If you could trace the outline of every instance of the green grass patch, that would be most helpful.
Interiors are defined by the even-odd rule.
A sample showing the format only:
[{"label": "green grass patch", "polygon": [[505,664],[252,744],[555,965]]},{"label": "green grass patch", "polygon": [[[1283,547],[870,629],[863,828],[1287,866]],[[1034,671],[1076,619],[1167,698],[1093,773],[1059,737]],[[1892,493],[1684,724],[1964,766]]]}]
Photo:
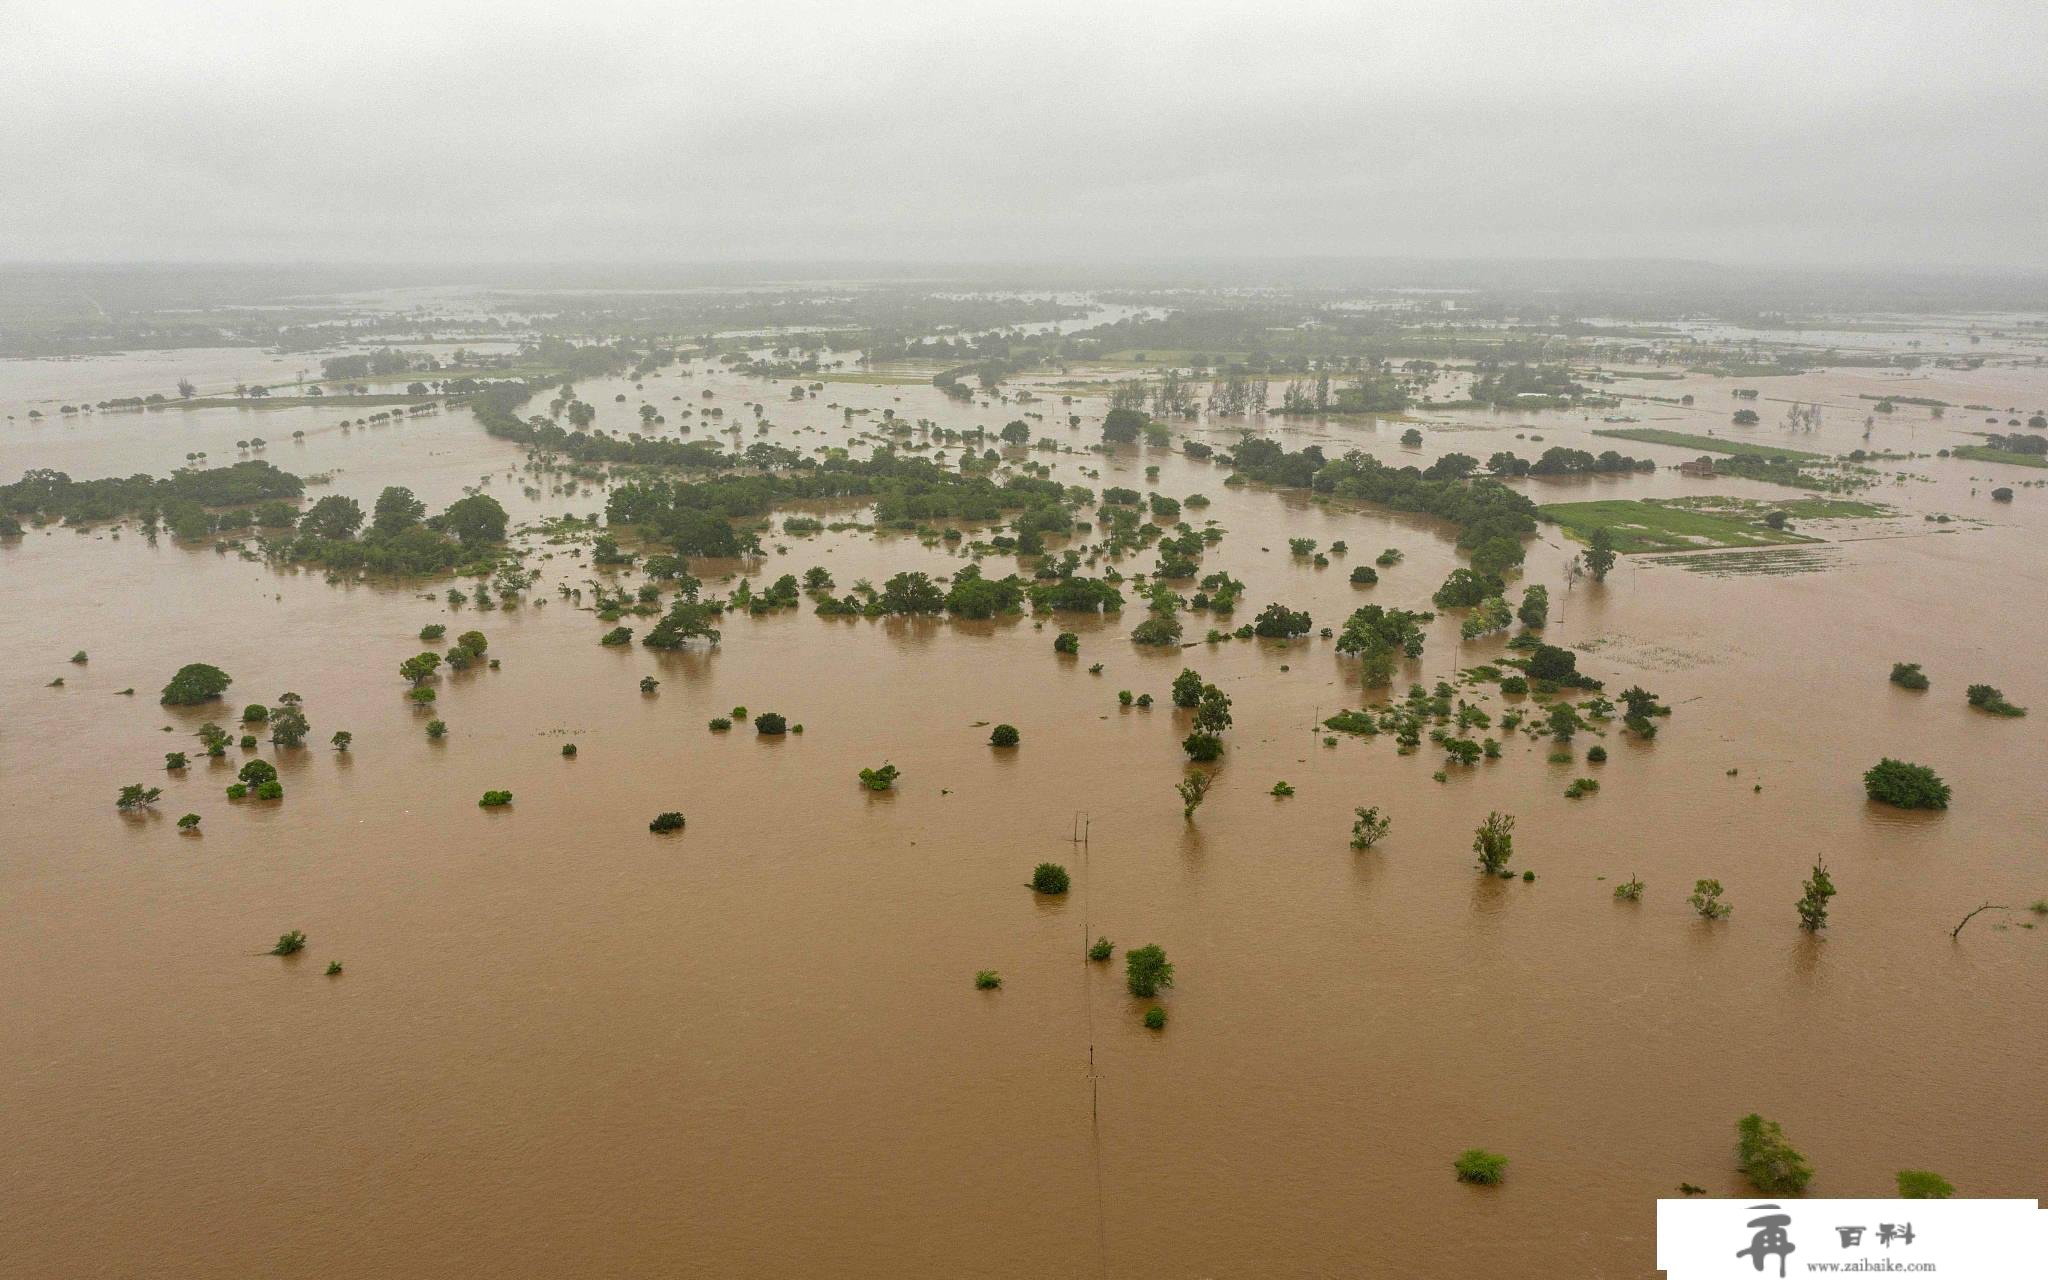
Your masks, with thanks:
[{"label": "green grass patch", "polygon": [[1827,455],[1777,446],[1769,446],[1654,428],[1594,430],[1594,436],[1624,439],[1641,443],[1660,444],[1731,456],[1780,457],[1803,461],[1826,461]]},{"label": "green grass patch", "polygon": [[1767,508],[1746,509],[1730,499],[1721,499],[1728,506],[1711,508],[1650,500],[1605,500],[1540,506],[1540,514],[1561,526],[1574,540],[1588,541],[1596,529],[1604,528],[1611,534],[1616,552],[1631,553],[1768,546],[1820,541],[1790,530],[1773,530],[1763,522]]},{"label": "green grass patch", "polygon": [[1982,446],[1961,446],[1952,449],[1952,456],[1977,461],[2000,463],[2037,468],[2048,467],[2048,456],[2021,453]]}]

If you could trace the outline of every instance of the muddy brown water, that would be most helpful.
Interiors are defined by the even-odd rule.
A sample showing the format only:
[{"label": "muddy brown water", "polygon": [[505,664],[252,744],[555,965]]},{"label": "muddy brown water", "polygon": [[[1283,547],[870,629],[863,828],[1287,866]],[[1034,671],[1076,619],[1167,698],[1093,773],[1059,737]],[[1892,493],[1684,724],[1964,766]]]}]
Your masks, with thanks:
[{"label": "muddy brown water", "polygon": [[[1640,681],[1676,709],[1653,743],[1609,733],[1607,764],[1549,765],[1546,744],[1511,735],[1504,758],[1467,771],[1380,740],[1321,745],[1314,720],[1363,698],[1328,640],[1138,651],[1123,638],[1138,617],[1053,625],[730,616],[713,652],[601,649],[599,624],[553,590],[592,575],[560,547],[524,608],[452,611],[414,586],[345,586],[127,532],[35,531],[0,550],[0,771],[10,794],[0,836],[0,1084],[9,1131],[0,1159],[0,1273],[27,1276],[779,1275],[1004,1276],[1648,1275],[1655,1199],[1687,1181],[1735,1196],[1734,1121],[1752,1109],[1778,1120],[1817,1168],[1816,1195],[1887,1195],[1896,1169],[1935,1168],[1970,1195],[2047,1191],[2048,930],[2023,910],[1948,932],[1970,907],[2048,898],[2048,797],[2038,770],[2048,693],[2034,642],[2048,624],[2042,489],[1995,509],[1980,490],[2041,474],[1928,458],[1871,495],[1906,512],[1814,573],[1717,577],[1628,558],[1605,585],[1564,586],[1568,543],[1546,528],[1525,577],[1551,586],[1556,639],[1612,691]],[[403,482],[438,507],[485,477],[518,518],[602,508],[603,493],[522,498],[518,454],[457,410],[393,428],[337,428],[343,409],[128,414],[28,425],[26,407],[119,393],[95,361],[0,366],[0,479],[52,464],[82,476],[157,471],[261,433],[270,459],[363,500]],[[1362,600],[1419,608],[1456,559],[1446,527],[1223,484],[1215,467],[1143,450],[1053,459],[1064,480],[1206,493],[1228,538],[1205,559],[1250,583],[1238,621],[1276,599],[1334,626]],[[784,385],[669,373],[645,385],[664,412],[713,386],[730,423],[763,400],[777,439],[807,447],[846,436],[835,402],[993,428],[1029,408],[1066,441],[1059,401],[959,410],[929,389],[838,384],[794,407]],[[284,802],[232,805],[221,795],[243,753],[166,777],[159,761],[199,724],[290,688],[305,696],[314,745],[278,756]],[[1274,423],[1286,436],[1406,458],[1591,441],[1585,415],[1453,415],[1412,454],[1391,422]],[[1231,692],[1236,718],[1216,789],[1190,825],[1173,793],[1186,726],[1164,695],[1184,664]],[[503,668],[438,679],[448,739],[430,743],[395,671],[427,622],[484,629]],[[963,563],[910,538],[843,534],[778,542],[755,581],[823,563],[840,582]],[[1163,1033],[1146,1031],[1120,972],[1081,956],[1091,937],[1164,945],[1178,971]],[[1904,814],[1868,804],[1858,774],[1886,753],[1934,764],[1956,790],[1946,814]],[[1781,491],[1659,474],[1538,485],[1540,498]],[[186,661],[214,661],[236,677],[225,708],[161,709],[153,692]],[[1473,873],[1470,830],[1492,808],[1517,814],[1515,883]],[[1499,638],[1461,646],[1445,618],[1401,684],[1500,656]],[[1799,932],[1791,904],[1820,856],[1842,890],[1822,938]],[[736,704],[781,711],[806,732],[777,740],[705,729]],[[1512,1158],[1503,1187],[1458,1185],[1449,1160],[1475,1144]],[[1852,447],[1863,374],[1843,374],[1821,448]],[[1985,679],[2038,714],[2012,721],[1971,712],[1961,691]],[[1393,834],[1368,854],[1346,847],[1352,807],[1390,811]],[[1705,925],[1683,900],[1699,876],[1723,880],[1734,917]],[[641,396],[617,378],[582,389],[622,429]],[[167,789],[155,813],[119,816],[113,793],[136,779]],[[1074,871],[1065,899],[1034,898],[1024,881],[1042,859]],[[1326,570],[1287,556],[1289,535],[1350,543]],[[1345,580],[1384,545],[1408,556],[1368,592]],[[260,353],[228,353],[215,380],[275,378]],[[1922,661],[1935,687],[1913,695],[1884,681],[1895,660]],[[893,794],[866,793],[853,775],[887,759],[904,772]],[[1917,411],[1913,432],[1955,444],[1970,424]],[[259,954],[292,927],[311,939],[294,959]],[[1014,753],[985,745],[996,721],[1023,731]],[[680,836],[645,830],[667,808],[689,816]],[[1082,634],[1078,662],[1050,650],[1062,627]],[[1610,896],[1632,874],[1649,886],[1637,905]],[[1563,798],[1577,774],[1601,779],[1597,796]],[[508,811],[479,809],[485,788],[513,791]],[[1117,706],[1122,688],[1159,698],[1149,711]],[[2035,372],[2017,402],[2048,401]]]}]

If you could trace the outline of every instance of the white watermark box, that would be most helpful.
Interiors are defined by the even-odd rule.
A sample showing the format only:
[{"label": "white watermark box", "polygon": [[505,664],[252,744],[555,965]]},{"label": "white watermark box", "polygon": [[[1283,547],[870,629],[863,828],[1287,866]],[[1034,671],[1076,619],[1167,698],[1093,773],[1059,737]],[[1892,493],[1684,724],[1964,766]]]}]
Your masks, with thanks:
[{"label": "white watermark box", "polygon": [[1656,1262],[1668,1280],[1729,1280],[1760,1275],[1779,1278],[1835,1275],[1932,1274],[1956,1280],[2006,1280],[2048,1277],[2048,1216],[2034,1199],[1806,1199],[1759,1196],[1751,1199],[1662,1199],[1658,1200]]}]

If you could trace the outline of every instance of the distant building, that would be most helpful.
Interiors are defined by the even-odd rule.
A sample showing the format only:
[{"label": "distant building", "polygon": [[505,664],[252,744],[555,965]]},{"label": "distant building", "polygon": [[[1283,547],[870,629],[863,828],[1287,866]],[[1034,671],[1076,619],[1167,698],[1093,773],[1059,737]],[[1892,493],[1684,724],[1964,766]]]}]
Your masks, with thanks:
[{"label": "distant building", "polygon": [[1715,464],[1711,458],[1705,457],[1701,457],[1679,464],[1677,470],[1682,474],[1692,476],[1711,477],[1716,474]]}]

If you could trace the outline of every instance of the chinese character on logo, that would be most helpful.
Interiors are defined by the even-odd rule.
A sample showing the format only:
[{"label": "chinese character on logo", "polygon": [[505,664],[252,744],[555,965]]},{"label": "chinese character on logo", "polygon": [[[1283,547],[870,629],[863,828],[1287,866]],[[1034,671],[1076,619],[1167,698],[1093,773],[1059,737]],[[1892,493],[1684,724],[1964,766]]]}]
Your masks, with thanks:
[{"label": "chinese character on logo", "polygon": [[[1736,1257],[1750,1257],[1757,1272],[1762,1273],[1766,1256],[1776,1256],[1779,1262],[1781,1280],[1786,1275],[1786,1259],[1796,1248],[1785,1229],[1791,1221],[1790,1216],[1781,1212],[1767,1215],[1750,1221],[1746,1226],[1756,1229],[1750,1248],[1736,1251]],[[1779,1206],[1772,1204],[1762,1204],[1750,1208],[1777,1210]]]},{"label": "chinese character on logo", "polygon": [[1854,1226],[1840,1226],[1836,1228],[1841,1238],[1841,1247],[1846,1248],[1858,1246],[1865,1229],[1862,1225]]},{"label": "chinese character on logo", "polygon": [[1899,1224],[1881,1223],[1878,1230],[1879,1242],[1887,1247],[1895,1240],[1905,1244],[1911,1244],[1915,1237],[1910,1223]]}]

